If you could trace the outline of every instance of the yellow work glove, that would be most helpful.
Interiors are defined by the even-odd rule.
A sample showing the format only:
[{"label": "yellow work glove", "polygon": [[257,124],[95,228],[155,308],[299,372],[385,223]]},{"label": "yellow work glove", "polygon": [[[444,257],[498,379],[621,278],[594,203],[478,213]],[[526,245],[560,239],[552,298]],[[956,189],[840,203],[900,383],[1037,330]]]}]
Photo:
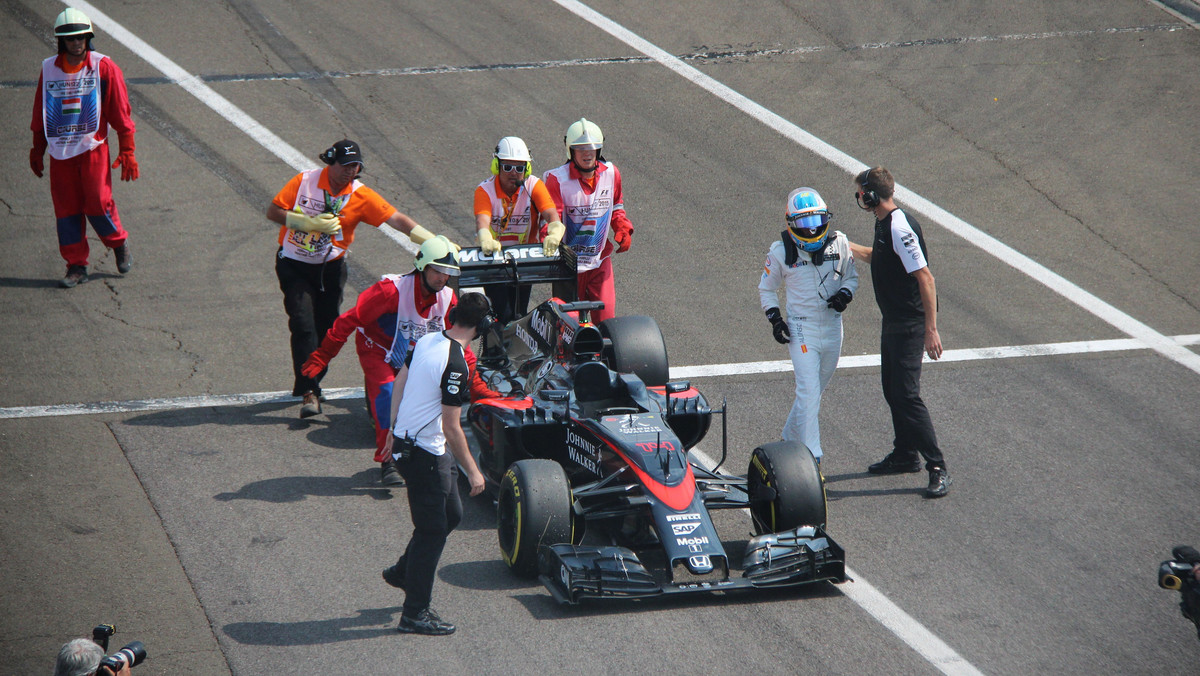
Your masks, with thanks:
[{"label": "yellow work glove", "polygon": [[556,255],[560,244],[565,233],[565,225],[560,221],[552,221],[547,226],[547,233],[543,241],[543,245],[544,255],[549,256]]},{"label": "yellow work glove", "polygon": [[313,217],[308,216],[297,209],[286,214],[285,220],[286,226],[290,229],[308,233],[334,234],[341,229],[340,221],[337,216],[331,213],[325,212]]},{"label": "yellow work glove", "polygon": [[[436,236],[419,224],[414,226],[412,230],[408,235],[413,242],[418,245],[422,244],[426,241]],[[460,245],[446,238],[456,253],[461,250]]]},{"label": "yellow work glove", "polygon": [[501,249],[501,245],[493,236],[489,228],[485,228],[477,231],[477,236],[479,245],[483,253],[488,254],[498,253]]},{"label": "yellow work glove", "polygon": [[408,235],[411,240],[416,244],[419,245],[423,243],[428,239],[432,239],[435,235],[419,224],[414,226],[412,230]]}]

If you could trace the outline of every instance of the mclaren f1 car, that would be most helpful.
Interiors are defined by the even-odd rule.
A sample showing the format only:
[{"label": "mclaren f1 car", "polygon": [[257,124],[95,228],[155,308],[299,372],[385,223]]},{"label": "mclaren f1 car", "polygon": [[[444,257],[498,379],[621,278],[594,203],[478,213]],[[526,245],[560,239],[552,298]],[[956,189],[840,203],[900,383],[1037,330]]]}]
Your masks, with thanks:
[{"label": "mclaren f1 car", "polygon": [[[477,368],[484,381],[499,395],[474,401],[466,414],[477,443],[478,461],[497,503],[499,552],[514,574],[538,578],[558,602],[572,604],[595,598],[647,598],[680,593],[778,587],[846,579],[844,551],[826,532],[826,500],[822,475],[810,452],[801,443],[770,442],[753,449],[746,476],[725,473],[725,406],[715,410],[689,382],[670,381],[666,346],[656,321],[646,316],[618,316],[593,325],[588,316],[602,305],[553,298],[484,337]],[[546,258],[537,245],[507,248],[491,257],[469,247],[460,253],[461,287],[576,279],[568,249]],[[746,544],[741,561],[732,561],[710,515],[716,510],[747,510],[756,534]],[[722,460],[710,469],[689,452],[708,434],[714,414],[722,416]]]}]

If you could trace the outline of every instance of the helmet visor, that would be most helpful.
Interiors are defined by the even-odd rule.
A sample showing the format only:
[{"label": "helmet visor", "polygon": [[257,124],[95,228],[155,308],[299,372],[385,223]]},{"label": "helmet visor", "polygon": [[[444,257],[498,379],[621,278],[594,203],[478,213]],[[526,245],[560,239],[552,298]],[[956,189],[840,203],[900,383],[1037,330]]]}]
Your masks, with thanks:
[{"label": "helmet visor", "polygon": [[805,213],[787,216],[788,227],[799,239],[810,241],[817,240],[825,234],[831,216],[826,212],[809,212]]},{"label": "helmet visor", "polygon": [[460,276],[460,269],[457,267],[452,267],[434,262],[430,262],[426,266],[438,272],[454,277]]}]

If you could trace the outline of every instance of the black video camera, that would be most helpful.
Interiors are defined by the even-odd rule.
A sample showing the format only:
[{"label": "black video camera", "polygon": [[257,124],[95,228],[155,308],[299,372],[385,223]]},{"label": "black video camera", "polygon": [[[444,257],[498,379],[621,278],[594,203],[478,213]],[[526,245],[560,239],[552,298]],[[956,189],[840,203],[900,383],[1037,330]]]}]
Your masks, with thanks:
[{"label": "black video camera", "polygon": [[[133,641],[114,653],[102,659],[99,666],[108,668],[114,675],[127,665],[131,668],[141,663],[148,656],[143,644],[139,641]],[[92,639],[107,653],[108,649],[109,638],[117,632],[114,624],[100,624],[93,629]]]},{"label": "black video camera", "polygon": [[1200,569],[1200,552],[1189,546],[1176,546],[1172,552],[1174,559],[1162,562],[1159,569],[1158,583],[1161,588],[1179,591],[1182,597],[1180,604],[1181,614],[1196,625],[1198,638],[1200,638],[1200,582],[1196,578],[1196,571]]}]

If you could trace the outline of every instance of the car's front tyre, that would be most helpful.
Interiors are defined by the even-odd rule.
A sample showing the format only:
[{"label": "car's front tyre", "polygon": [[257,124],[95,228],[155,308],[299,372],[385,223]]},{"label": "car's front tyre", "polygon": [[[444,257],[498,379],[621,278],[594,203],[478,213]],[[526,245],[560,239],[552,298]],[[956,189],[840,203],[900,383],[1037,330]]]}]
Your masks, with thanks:
[{"label": "car's front tyre", "polygon": [[498,538],[502,557],[512,571],[521,577],[531,577],[537,574],[538,551],[540,546],[572,542],[572,502],[570,486],[564,471],[558,463],[543,459],[526,459],[512,464],[501,479],[498,496],[497,519]]}]

